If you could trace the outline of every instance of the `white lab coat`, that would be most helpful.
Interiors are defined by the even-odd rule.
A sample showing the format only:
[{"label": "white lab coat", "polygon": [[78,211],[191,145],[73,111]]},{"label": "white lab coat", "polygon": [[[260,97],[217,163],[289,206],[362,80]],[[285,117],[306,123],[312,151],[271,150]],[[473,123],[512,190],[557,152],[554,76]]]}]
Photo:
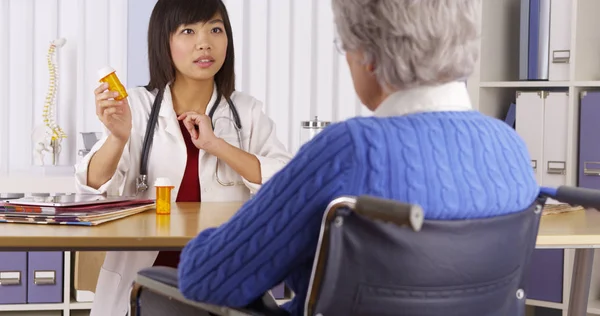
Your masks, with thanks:
[{"label": "white lab coat", "polygon": [[[125,148],[115,173],[111,179],[97,190],[87,186],[87,169],[91,158],[106,140],[107,134],[98,142],[76,167],[76,181],[78,193],[121,195],[136,195],[136,179],[139,174],[141,155],[146,126],[157,91],[152,93],[141,87],[128,90],[128,98],[132,114],[132,127],[131,136]],[[156,177],[168,177],[175,187],[172,193],[172,200],[176,199],[187,161],[186,145],[173,107],[170,89],[168,85],[165,90],[147,166],[149,189],[138,197],[155,199],[155,191],[152,185]],[[130,252],[108,252],[100,274],[92,309],[91,316],[122,316],[127,314],[131,286],[137,272],[141,269],[152,266],[158,254],[156,251],[134,251]],[[276,137],[275,124],[262,110],[262,103],[245,93],[234,92],[231,98],[239,114],[242,127],[242,141],[244,150],[255,155],[260,162],[263,184],[285,165],[293,157]],[[215,175],[217,158],[200,149],[199,158],[199,173],[202,201],[245,201],[261,187],[244,179],[222,161],[219,164],[219,179],[223,182],[236,181],[234,186],[222,186],[216,180]],[[239,148],[238,137],[233,121],[218,118],[225,117],[233,118],[228,104],[223,97],[213,116],[215,124],[214,134]],[[216,98],[216,88],[206,110],[207,116]]]}]

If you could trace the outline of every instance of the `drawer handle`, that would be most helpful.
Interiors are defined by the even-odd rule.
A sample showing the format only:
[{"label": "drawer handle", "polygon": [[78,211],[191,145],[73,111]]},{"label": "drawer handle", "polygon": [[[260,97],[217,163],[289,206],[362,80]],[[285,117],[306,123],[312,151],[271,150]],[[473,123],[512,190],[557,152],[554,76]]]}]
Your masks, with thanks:
[{"label": "drawer handle", "polygon": [[537,170],[537,160],[531,160],[531,167],[535,170]]},{"label": "drawer handle", "polygon": [[19,271],[2,271],[4,272],[0,272],[0,286],[9,286],[20,285],[21,283],[21,272]]},{"label": "drawer handle", "polygon": [[[591,176],[600,176],[600,162],[597,162],[591,161],[589,162],[584,162],[584,175]],[[588,166],[591,165],[596,165],[596,168],[592,168]]]},{"label": "drawer handle", "polygon": [[39,285],[52,285],[56,284],[56,272],[54,271],[34,271],[34,284]]},{"label": "drawer handle", "polygon": [[570,59],[570,50],[554,50],[552,53],[552,63],[569,63]]},{"label": "drawer handle", "polygon": [[565,174],[566,166],[565,162],[563,161],[548,161],[547,164],[547,173],[550,174]]}]

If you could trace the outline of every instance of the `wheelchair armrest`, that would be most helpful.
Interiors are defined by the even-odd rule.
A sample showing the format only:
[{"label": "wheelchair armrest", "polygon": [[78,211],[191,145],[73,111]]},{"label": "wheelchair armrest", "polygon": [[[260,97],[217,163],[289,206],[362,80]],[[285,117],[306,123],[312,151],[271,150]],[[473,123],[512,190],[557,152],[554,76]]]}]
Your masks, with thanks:
[{"label": "wheelchair armrest", "polygon": [[573,205],[580,205],[586,208],[594,208],[600,211],[600,190],[580,187],[566,186],[560,186],[554,190],[554,188],[542,187],[540,189],[540,194],[543,196],[550,197],[560,202],[567,203]]},{"label": "wheelchair armrest", "polygon": [[355,212],[372,219],[376,219],[393,223],[399,226],[409,226],[415,231],[419,231],[422,227],[424,219],[423,209],[419,205],[403,203],[396,201],[365,195],[357,197],[354,209]]},{"label": "wheelchair armrest", "polygon": [[137,276],[135,281],[137,285],[160,294],[217,315],[230,316],[244,316],[248,315],[265,316],[287,316],[288,312],[278,306],[273,297],[267,292],[260,298],[243,308],[236,308],[223,306],[219,306],[190,300],[184,297],[178,289],[178,274],[176,268],[157,266],[144,269],[138,272]]}]

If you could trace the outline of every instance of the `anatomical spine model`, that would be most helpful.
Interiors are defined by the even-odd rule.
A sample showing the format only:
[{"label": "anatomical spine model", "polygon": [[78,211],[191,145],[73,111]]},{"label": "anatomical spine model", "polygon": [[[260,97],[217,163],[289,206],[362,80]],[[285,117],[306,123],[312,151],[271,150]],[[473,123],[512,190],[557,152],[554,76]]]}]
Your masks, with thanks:
[{"label": "anatomical spine model", "polygon": [[65,45],[66,41],[63,37],[51,42],[48,50],[47,59],[49,74],[49,82],[48,91],[45,100],[43,114],[43,120],[44,124],[37,126],[32,133],[32,140],[34,144],[34,153],[36,157],[36,164],[44,165],[44,151],[52,155],[52,164],[56,166],[58,156],[60,152],[62,140],[67,137],[65,133],[62,129],[56,122],[56,97],[58,85],[58,67],[55,58],[55,50]]}]

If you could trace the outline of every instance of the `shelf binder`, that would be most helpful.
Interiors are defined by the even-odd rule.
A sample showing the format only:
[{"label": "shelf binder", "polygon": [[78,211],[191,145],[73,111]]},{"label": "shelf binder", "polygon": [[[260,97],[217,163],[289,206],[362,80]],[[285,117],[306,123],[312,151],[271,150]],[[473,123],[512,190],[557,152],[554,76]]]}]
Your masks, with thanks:
[{"label": "shelf binder", "polygon": [[529,68],[528,62],[529,58],[529,16],[530,0],[521,0],[520,15],[520,43],[519,66],[519,80],[528,80],[529,76],[528,74]]},{"label": "shelf binder", "polygon": [[562,185],[566,185],[566,160],[567,152],[568,96],[568,92],[547,92],[544,102],[544,110],[543,163],[543,168],[542,185],[548,187],[558,187]]},{"label": "shelf binder", "polygon": [[514,128],[515,128],[516,114],[516,105],[515,103],[511,103],[508,110],[504,120],[506,124]]},{"label": "shelf binder", "polygon": [[529,152],[531,161],[531,167],[533,168],[536,180],[538,184],[542,185],[543,169],[544,117],[544,98],[545,91],[518,91],[516,99],[516,131],[524,141]]},{"label": "shelf binder", "polygon": [[551,4],[551,0],[521,0],[520,24],[519,80],[549,80],[550,41]]},{"label": "shelf binder", "polygon": [[63,301],[63,252],[28,252],[28,272],[27,303],[59,303]]},{"label": "shelf binder", "polygon": [[600,133],[600,125],[597,118],[600,117],[600,92],[590,92],[581,93],[579,136],[579,177],[578,186],[593,189],[600,189],[600,147],[597,140]]},{"label": "shelf binder", "polygon": [[548,79],[552,81],[568,81],[570,77],[570,62],[571,32],[571,17],[572,5],[571,1],[557,0],[552,0],[550,14],[551,14],[550,21],[549,64]]},{"label": "shelf binder", "polygon": [[27,302],[27,252],[0,252],[0,304],[19,304]]}]

